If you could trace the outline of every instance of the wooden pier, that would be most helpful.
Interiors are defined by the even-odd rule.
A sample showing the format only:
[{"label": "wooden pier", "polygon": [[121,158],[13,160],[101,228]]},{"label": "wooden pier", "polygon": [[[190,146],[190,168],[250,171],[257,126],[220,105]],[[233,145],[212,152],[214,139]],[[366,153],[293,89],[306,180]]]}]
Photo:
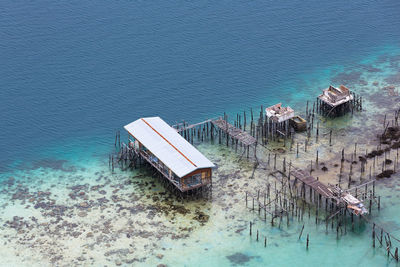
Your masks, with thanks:
[{"label": "wooden pier", "polygon": [[171,126],[171,127],[175,128],[178,132],[182,132],[195,128],[199,126],[206,125],[217,119],[213,118],[215,119],[208,119],[202,122],[197,123],[189,125],[185,122]]},{"label": "wooden pier", "polygon": [[307,172],[306,171],[295,168],[292,167],[290,174],[292,176],[299,180],[317,192],[322,196],[329,199],[329,198],[336,199],[331,190],[327,186],[316,179]]},{"label": "wooden pier", "polygon": [[218,119],[213,121],[212,120],[212,124],[220,129],[230,137],[241,142],[244,146],[249,146],[253,145],[257,143],[257,139],[252,136],[245,131],[235,127],[226,121],[221,118]]}]

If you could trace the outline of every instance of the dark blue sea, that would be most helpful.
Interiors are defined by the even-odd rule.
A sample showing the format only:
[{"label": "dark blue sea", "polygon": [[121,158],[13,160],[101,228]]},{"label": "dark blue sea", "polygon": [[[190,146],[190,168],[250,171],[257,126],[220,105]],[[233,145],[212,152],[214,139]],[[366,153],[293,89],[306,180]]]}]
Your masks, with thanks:
[{"label": "dark blue sea", "polygon": [[311,88],[306,77],[336,65],[349,65],[388,46],[398,46],[400,42],[400,2],[395,0],[375,1],[225,1],[199,1],[1,1],[0,6],[0,126],[0,161],[3,169],[16,160],[28,161],[36,158],[46,147],[57,146],[60,153],[68,153],[76,145],[83,149],[87,146],[99,146],[100,151],[106,151],[113,140],[116,129],[140,117],[158,115],[171,124],[183,120],[195,122],[228,112],[239,112],[245,108],[271,104],[280,101],[290,104],[305,98],[313,98],[320,88]]}]

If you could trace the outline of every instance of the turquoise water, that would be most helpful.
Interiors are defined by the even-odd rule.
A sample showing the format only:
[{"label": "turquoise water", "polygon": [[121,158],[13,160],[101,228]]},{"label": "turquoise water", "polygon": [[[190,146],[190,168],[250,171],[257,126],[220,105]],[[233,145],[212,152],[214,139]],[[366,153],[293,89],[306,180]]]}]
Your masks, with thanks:
[{"label": "turquoise water", "polygon": [[[362,223],[337,240],[335,231],[325,232],[325,225],[314,226],[315,216],[305,220],[305,234],[310,234],[310,249],[305,250],[305,235],[298,241],[302,222],[294,222],[279,229],[261,221],[244,206],[244,192],[264,188],[266,183],[275,181],[266,175],[266,170],[258,169],[251,180],[252,160],[238,163],[239,155],[232,149],[206,143],[197,147],[219,166],[214,173],[213,199],[180,202],[144,169],[111,175],[108,166],[108,154],[113,150],[114,132],[137,117],[159,115],[171,124],[181,120],[196,122],[227,112],[233,119],[237,112],[281,102],[292,105],[301,115],[305,110],[305,101],[313,99],[328,84],[344,84],[365,97],[365,112],[325,123],[322,132],[335,131],[334,148],[326,146],[326,135],[297,160],[291,151],[284,154],[299,166],[306,166],[318,147],[322,160],[328,160],[343,147],[351,147],[356,139],[361,149],[370,149],[374,145],[370,138],[383,120],[383,113],[391,114],[398,103],[400,53],[398,28],[400,5],[397,1],[307,2],[222,1],[218,3],[180,1],[175,3],[130,1],[10,2],[0,2],[0,60],[1,64],[0,119],[2,133],[0,137],[0,240],[3,245],[0,256],[0,266],[71,265],[150,265],[165,264],[169,266],[290,265],[349,265],[361,264],[369,266],[396,265],[393,260],[387,259],[382,248],[371,249],[371,226]],[[374,210],[371,218],[400,236],[397,175],[377,186],[383,196],[381,212]],[[248,225],[252,220],[262,236],[260,243],[248,235]],[[196,217],[201,213],[211,217],[203,224]],[[335,182],[335,176],[319,177],[326,182]],[[265,159],[268,152],[260,149],[258,157]],[[389,85],[395,86],[393,93],[383,88]],[[299,134],[295,139],[302,143],[305,137]],[[268,238],[267,249],[263,245],[263,236]]]}]

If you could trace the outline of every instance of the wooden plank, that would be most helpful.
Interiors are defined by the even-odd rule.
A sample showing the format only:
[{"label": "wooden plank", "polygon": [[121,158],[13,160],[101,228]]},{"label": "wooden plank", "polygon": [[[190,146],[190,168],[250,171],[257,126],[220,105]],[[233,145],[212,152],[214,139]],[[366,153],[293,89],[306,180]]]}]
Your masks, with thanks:
[{"label": "wooden plank", "polygon": [[291,172],[291,175],[301,181],[308,186],[309,186],[323,196],[327,198],[332,198],[334,197],[332,193],[328,188],[327,186],[323,184],[319,181],[303,170],[297,169],[298,168],[293,168]]},{"label": "wooden plank", "polygon": [[255,138],[246,132],[240,129],[235,127],[224,120],[222,118],[212,121],[212,123],[226,133],[231,137],[238,140],[244,144],[247,145],[252,145],[256,143],[257,141]]},{"label": "wooden plank", "polygon": [[195,127],[198,126],[211,122],[216,119],[208,119],[208,120],[194,124],[192,124],[182,128],[177,128],[181,125],[183,125],[183,123],[181,123],[171,126],[176,129],[177,132],[179,132],[187,130]]}]

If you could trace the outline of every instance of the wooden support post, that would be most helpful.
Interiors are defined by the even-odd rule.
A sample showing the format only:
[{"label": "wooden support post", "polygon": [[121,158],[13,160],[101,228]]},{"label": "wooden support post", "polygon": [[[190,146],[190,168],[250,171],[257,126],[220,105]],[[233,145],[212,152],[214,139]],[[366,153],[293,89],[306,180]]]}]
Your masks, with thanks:
[{"label": "wooden support post", "polygon": [[309,244],[309,234],[307,234],[307,238],[306,245],[307,250],[308,250]]},{"label": "wooden support post", "polygon": [[252,234],[252,222],[250,222],[250,237]]},{"label": "wooden support post", "polygon": [[357,156],[357,143],[355,143],[354,154],[354,158],[358,157]]},{"label": "wooden support post", "polygon": [[305,225],[303,224],[300,234],[298,239],[299,241],[301,237],[303,232],[304,228]]},{"label": "wooden support post", "polygon": [[283,162],[283,173],[286,173],[286,157],[284,157]]},{"label": "wooden support post", "polygon": [[375,247],[375,222],[373,225],[372,238],[373,244],[372,245],[374,249]]},{"label": "wooden support post", "polygon": [[374,198],[375,195],[375,179],[373,182],[373,189],[372,194]]}]

